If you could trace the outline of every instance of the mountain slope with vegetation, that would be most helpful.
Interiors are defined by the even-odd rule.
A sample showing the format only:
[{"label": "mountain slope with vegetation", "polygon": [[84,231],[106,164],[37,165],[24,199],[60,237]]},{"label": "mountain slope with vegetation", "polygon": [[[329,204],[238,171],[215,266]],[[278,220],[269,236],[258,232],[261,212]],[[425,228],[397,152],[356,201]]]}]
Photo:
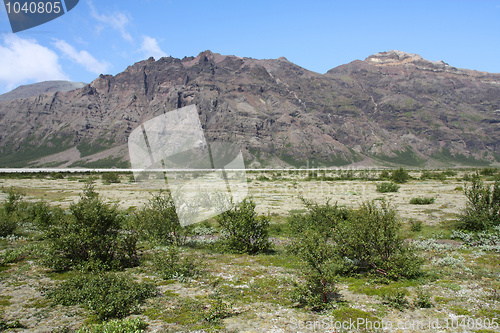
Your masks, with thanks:
[{"label": "mountain slope with vegetation", "polygon": [[235,142],[241,146],[247,167],[344,166],[348,165],[432,167],[470,165],[476,166],[498,164],[500,160],[500,75],[455,68],[441,61],[428,61],[417,55],[396,51],[383,52],[340,66],[322,74],[309,71],[283,58],[267,60],[226,56],[206,51],[195,57],[150,59],[136,63],[115,76],[102,75],[89,84],[74,91],[46,93],[33,97],[0,102],[0,167],[52,166],[129,167],[127,136],[143,122],[166,112],[192,104],[197,105],[201,122],[208,141]]}]

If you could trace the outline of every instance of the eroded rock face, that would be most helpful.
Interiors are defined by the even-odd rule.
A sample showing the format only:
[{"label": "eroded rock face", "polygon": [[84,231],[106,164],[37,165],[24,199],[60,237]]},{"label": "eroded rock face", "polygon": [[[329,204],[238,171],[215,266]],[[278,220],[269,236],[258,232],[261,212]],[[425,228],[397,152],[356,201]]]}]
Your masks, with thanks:
[{"label": "eroded rock face", "polygon": [[[365,160],[371,163],[392,163],[416,166],[454,165],[496,161],[500,155],[500,75],[454,68],[441,61],[428,61],[419,56],[399,51],[382,52],[338,67],[322,75],[302,68],[285,59],[263,60],[226,56],[206,51],[195,57],[150,59],[136,63],[116,76],[102,75],[85,87],[74,91],[43,94],[35,97],[0,103],[0,166],[50,165],[125,166],[128,158],[126,144],[129,133],[143,122],[165,112],[192,104],[197,104],[202,125],[209,140],[238,142],[242,147],[247,165],[257,167],[266,166],[345,165]],[[75,155],[75,146],[80,153]]]}]

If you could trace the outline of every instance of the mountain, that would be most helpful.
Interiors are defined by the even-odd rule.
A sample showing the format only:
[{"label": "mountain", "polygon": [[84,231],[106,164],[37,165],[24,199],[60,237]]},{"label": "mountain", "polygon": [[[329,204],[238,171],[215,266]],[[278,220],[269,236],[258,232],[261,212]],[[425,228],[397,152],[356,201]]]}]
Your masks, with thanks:
[{"label": "mountain", "polygon": [[53,92],[65,92],[84,87],[87,84],[82,82],[60,81],[46,81],[27,85],[22,85],[16,88],[9,92],[0,95],[0,101],[8,101],[17,99],[30,97]]},{"label": "mountain", "polygon": [[500,75],[456,68],[441,61],[428,61],[418,55],[397,51],[382,52],[335,68],[324,74],[309,71],[283,58],[267,60],[226,56],[206,51],[195,57],[150,59],[136,63],[115,76],[102,75],[89,84],[74,91],[46,93],[33,97],[0,102],[0,167],[46,166],[128,167],[127,139],[130,132],[145,121],[165,112],[193,104],[197,105],[201,122],[208,140],[238,143],[242,148],[246,164],[250,167],[325,166],[395,166],[426,167],[482,165],[499,164],[500,157]]}]

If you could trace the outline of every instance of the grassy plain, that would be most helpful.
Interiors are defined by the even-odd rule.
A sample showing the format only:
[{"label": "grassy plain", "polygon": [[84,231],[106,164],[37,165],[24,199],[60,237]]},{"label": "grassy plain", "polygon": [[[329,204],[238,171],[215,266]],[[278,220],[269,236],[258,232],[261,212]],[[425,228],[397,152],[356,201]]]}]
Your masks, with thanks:
[{"label": "grassy plain", "polygon": [[[271,217],[270,234],[274,249],[270,253],[255,255],[218,253],[208,246],[217,236],[217,225],[213,220],[207,223],[213,231],[196,233],[182,250],[182,256],[192,258],[198,263],[201,273],[192,278],[160,279],[152,263],[150,244],[140,244],[141,264],[123,272],[137,280],[155,282],[159,293],[149,300],[130,318],[140,318],[148,324],[147,332],[213,331],[230,332],[438,332],[498,332],[500,323],[500,246],[467,246],[460,240],[451,237],[457,226],[457,215],[465,208],[464,182],[462,178],[467,170],[441,180],[420,180],[420,171],[411,172],[413,179],[402,185],[397,193],[378,193],[376,185],[380,182],[377,171],[356,171],[352,180],[331,178],[343,174],[332,172],[324,177],[310,177],[309,173],[274,172],[247,173],[249,194],[257,204],[257,211]],[[284,250],[289,236],[286,225],[288,214],[305,212],[302,198],[321,203],[330,202],[355,207],[366,201],[386,199],[397,209],[407,241],[413,244],[424,261],[424,274],[418,279],[393,282],[374,276],[361,275],[338,277],[338,300],[327,310],[315,312],[297,306],[292,300],[293,284],[300,279],[298,271],[302,263]],[[87,310],[78,306],[63,306],[54,304],[44,296],[46,288],[71,277],[72,273],[55,273],[44,267],[39,261],[44,245],[26,229],[21,235],[0,239],[0,254],[12,249],[29,248],[21,259],[0,268],[0,328],[19,323],[20,328],[10,328],[16,332],[71,332],[93,321]],[[13,188],[24,193],[29,201],[41,200],[66,208],[78,199],[88,175],[74,174],[58,180],[53,177],[35,177],[28,179],[0,178],[0,186],[5,190]],[[120,183],[104,184],[98,177],[96,189],[102,197],[130,212],[145,204],[150,197],[149,190],[129,180],[129,175],[122,174]],[[409,204],[414,197],[435,198],[434,202],[426,205]],[[216,308],[224,309],[224,315],[218,315],[216,320],[212,320]],[[6,200],[6,193],[0,193],[0,201]]]}]

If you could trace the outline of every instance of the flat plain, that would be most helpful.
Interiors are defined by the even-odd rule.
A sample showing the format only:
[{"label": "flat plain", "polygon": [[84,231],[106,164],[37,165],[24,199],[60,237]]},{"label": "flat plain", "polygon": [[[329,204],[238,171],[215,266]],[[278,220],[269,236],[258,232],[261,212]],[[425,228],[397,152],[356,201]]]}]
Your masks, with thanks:
[{"label": "flat plain", "polygon": [[[391,193],[377,193],[377,185],[387,180],[378,180],[379,171],[356,171],[348,177],[342,177],[342,172],[325,174],[339,179],[312,177],[308,174],[279,171],[247,173],[248,194],[256,204],[257,213],[270,217],[270,235],[273,245],[272,253],[255,255],[218,253],[207,246],[217,237],[217,227],[212,220],[204,224],[213,226],[214,232],[198,233],[192,238],[197,246],[182,246],[182,256],[196,258],[204,273],[192,278],[164,280],[157,275],[148,257],[150,249],[146,244],[140,249],[143,259],[138,267],[128,269],[124,272],[139,281],[154,281],[160,294],[150,299],[132,317],[139,317],[149,324],[146,332],[213,331],[238,332],[498,332],[500,323],[500,243],[489,246],[471,246],[453,236],[458,216],[466,206],[464,191],[468,183],[462,179],[469,169],[441,179],[420,179],[421,171],[410,172],[412,179],[401,185],[399,191]],[[363,202],[387,200],[395,209],[402,224],[401,231],[423,259],[423,276],[417,279],[389,282],[367,276],[338,276],[338,301],[325,311],[317,312],[299,307],[291,299],[295,281],[300,279],[299,269],[302,263],[284,249],[290,237],[285,231],[288,215],[306,212],[304,200],[322,204],[327,203],[358,208]],[[71,332],[89,323],[88,309],[54,304],[44,296],[44,289],[68,278],[71,273],[54,273],[42,265],[35,250],[21,260],[0,268],[0,323],[20,322],[24,328],[12,328],[17,332]],[[24,193],[27,201],[42,200],[65,209],[78,200],[88,175],[74,174],[61,179],[47,176],[24,179],[0,177],[0,201],[6,200],[8,188]],[[97,192],[108,202],[128,212],[141,208],[149,199],[151,190],[131,181],[130,175],[122,174],[120,183],[105,184],[98,176],[95,182]],[[21,236],[0,239],[0,253],[25,246],[43,247],[43,242],[27,233]],[[216,324],[207,322],[204,316],[212,304],[210,296],[215,292],[221,296],[229,311]],[[410,204],[410,200],[417,197],[433,197],[435,202],[425,205]],[[405,297],[399,306],[388,301],[386,295],[399,294]],[[420,229],[412,227],[421,223]]]}]

